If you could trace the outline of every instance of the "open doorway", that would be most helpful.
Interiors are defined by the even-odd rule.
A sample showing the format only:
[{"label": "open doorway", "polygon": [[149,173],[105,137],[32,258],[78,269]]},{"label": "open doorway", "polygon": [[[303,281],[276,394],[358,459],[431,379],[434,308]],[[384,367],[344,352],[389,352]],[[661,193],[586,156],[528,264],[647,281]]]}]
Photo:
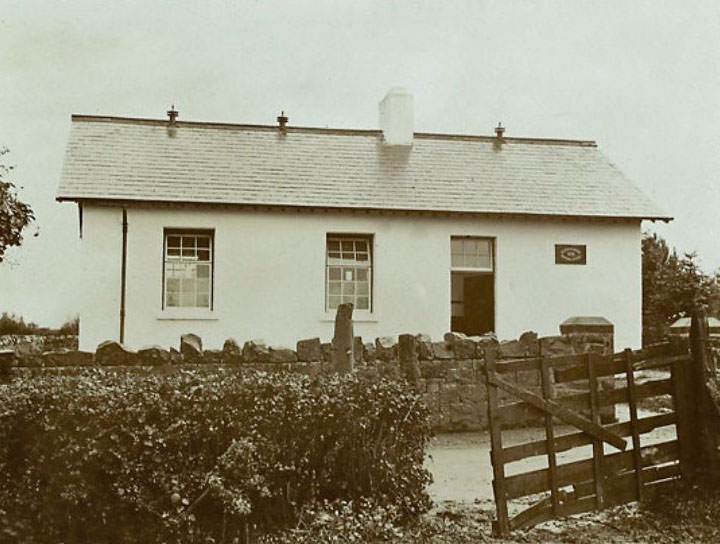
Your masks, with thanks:
[{"label": "open doorway", "polygon": [[451,244],[451,330],[469,335],[477,335],[495,330],[495,317],[493,245],[491,239],[471,237],[451,237]]}]

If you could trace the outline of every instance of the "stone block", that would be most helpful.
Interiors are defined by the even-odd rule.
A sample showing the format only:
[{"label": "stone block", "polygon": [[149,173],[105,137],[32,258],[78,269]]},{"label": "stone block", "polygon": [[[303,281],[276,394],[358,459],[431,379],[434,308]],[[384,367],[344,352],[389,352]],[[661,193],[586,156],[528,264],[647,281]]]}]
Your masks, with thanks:
[{"label": "stone block", "polygon": [[208,364],[222,364],[225,360],[225,355],[223,350],[204,350],[202,357],[197,362]]},{"label": "stone block", "polygon": [[170,357],[170,363],[174,365],[181,364],[183,361],[182,354],[176,349],[177,348],[171,347],[169,351]]},{"label": "stone block", "polygon": [[502,359],[506,359],[521,358],[526,356],[526,346],[522,344],[519,340],[512,340],[508,341],[504,341],[500,342],[499,347],[499,357]]},{"label": "stone block", "polygon": [[136,353],[118,342],[112,340],[108,340],[99,344],[96,349],[94,359],[97,364],[104,365],[127,365],[134,364],[136,357]]},{"label": "stone block", "polygon": [[528,357],[537,357],[540,352],[540,346],[537,333],[533,331],[526,331],[520,335],[518,341],[525,347],[526,353]]},{"label": "stone block", "polygon": [[255,339],[244,342],[242,351],[243,361],[247,363],[264,363],[269,362],[269,350],[265,343],[265,341],[261,339]]},{"label": "stone block", "polygon": [[568,338],[563,336],[552,336],[548,337],[544,337],[539,339],[541,354],[545,357],[549,357],[569,355],[574,355],[574,350],[572,344]]},{"label": "stone block", "polygon": [[396,340],[392,337],[380,337],[375,340],[376,354],[376,359],[379,359],[383,361],[389,361],[396,360],[398,350]]},{"label": "stone block", "polygon": [[296,352],[288,348],[274,347],[269,347],[269,361],[272,363],[293,363],[298,361],[298,358]]},{"label": "stone block", "polygon": [[449,360],[455,358],[455,354],[451,347],[444,342],[432,342],[432,348],[435,359],[442,360]]},{"label": "stone block", "polygon": [[446,373],[447,363],[435,360],[429,361],[421,360],[423,361],[419,361],[420,373],[423,378],[432,379],[444,378]]},{"label": "stone block", "polygon": [[451,347],[457,359],[471,359],[475,357],[476,353],[476,341],[462,333],[458,332],[449,332],[444,335],[445,343]]},{"label": "stone block", "polygon": [[416,335],[416,344],[418,356],[419,360],[430,360],[434,359],[433,344],[430,336],[426,334],[421,333],[421,334]]},{"label": "stone block", "polygon": [[234,338],[228,338],[224,343],[222,348],[223,356],[223,361],[227,363],[238,363],[242,362],[242,349],[238,343]]},{"label": "stone block", "polygon": [[181,335],[180,346],[180,351],[185,362],[197,362],[202,356],[202,341],[199,336],[191,333]]},{"label": "stone block", "polygon": [[138,365],[156,366],[170,363],[170,352],[157,345],[150,346],[146,346],[137,351],[137,355]]},{"label": "stone block", "polygon": [[299,340],[296,344],[297,357],[299,361],[309,362],[322,361],[323,359],[322,344],[319,338],[315,338]]}]

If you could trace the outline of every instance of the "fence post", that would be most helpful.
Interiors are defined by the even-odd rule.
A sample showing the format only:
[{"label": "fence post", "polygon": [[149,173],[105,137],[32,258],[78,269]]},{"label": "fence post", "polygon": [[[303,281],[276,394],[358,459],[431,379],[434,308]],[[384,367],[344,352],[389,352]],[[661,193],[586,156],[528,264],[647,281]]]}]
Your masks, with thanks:
[{"label": "fence post", "polygon": [[709,363],[708,342],[709,331],[706,313],[704,309],[697,309],[692,313],[690,333],[691,366],[688,378],[689,385],[688,398],[692,399],[691,408],[692,435],[695,437],[697,450],[696,457],[696,470],[694,476],[698,478],[698,483],[712,484],[717,481],[720,476],[720,470],[717,447],[718,443],[717,415],[712,397],[708,388]]},{"label": "fence post", "polygon": [[353,303],[345,303],[338,306],[335,320],[334,335],[332,342],[332,356],[333,366],[336,371],[342,374],[352,372],[354,364],[354,339],[352,317],[353,307]]}]

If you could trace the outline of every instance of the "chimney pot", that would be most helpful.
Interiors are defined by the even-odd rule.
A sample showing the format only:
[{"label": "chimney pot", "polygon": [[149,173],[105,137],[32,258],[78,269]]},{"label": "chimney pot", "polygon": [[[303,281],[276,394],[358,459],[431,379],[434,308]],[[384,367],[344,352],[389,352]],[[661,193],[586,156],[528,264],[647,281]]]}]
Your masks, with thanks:
[{"label": "chimney pot", "polygon": [[277,117],[277,121],[281,132],[286,132],[286,127],[289,120],[287,116],[285,115],[284,111],[281,111],[281,115]]},{"label": "chimney pot", "polygon": [[391,146],[411,146],[413,142],[414,130],[414,111],[413,113],[414,100],[413,95],[404,88],[395,87],[389,91],[379,105],[380,128],[382,129],[385,144]]},{"label": "chimney pot", "polygon": [[174,105],[175,104],[171,105],[171,109],[167,111],[169,122],[170,125],[174,125],[179,114],[179,111],[175,111]]},{"label": "chimney pot", "polygon": [[501,122],[499,122],[497,127],[495,129],[495,133],[497,138],[502,139],[505,131],[505,127],[502,126]]}]

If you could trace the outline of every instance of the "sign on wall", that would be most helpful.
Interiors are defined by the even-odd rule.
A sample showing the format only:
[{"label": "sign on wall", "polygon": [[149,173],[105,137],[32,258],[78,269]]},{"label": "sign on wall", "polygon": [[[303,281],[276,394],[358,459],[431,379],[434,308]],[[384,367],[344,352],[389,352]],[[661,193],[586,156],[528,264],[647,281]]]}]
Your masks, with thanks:
[{"label": "sign on wall", "polygon": [[585,265],[587,254],[586,245],[556,244],[555,247],[555,264],[564,264]]}]

